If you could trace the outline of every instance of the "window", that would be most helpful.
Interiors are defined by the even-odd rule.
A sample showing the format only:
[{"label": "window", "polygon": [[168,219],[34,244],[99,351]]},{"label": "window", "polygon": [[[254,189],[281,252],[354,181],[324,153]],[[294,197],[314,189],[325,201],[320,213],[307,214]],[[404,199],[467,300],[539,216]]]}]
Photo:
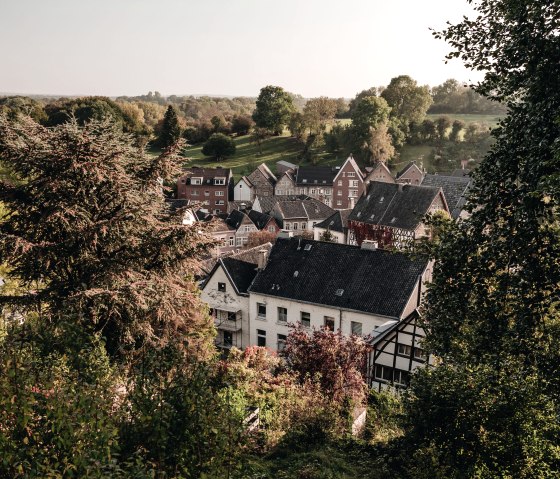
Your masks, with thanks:
[{"label": "window", "polygon": [[349,192],[349,196],[352,197],[357,197],[358,195],[358,191],[356,190],[350,190]]},{"label": "window", "polygon": [[268,231],[272,233],[276,232],[275,231],[275,227],[271,225],[272,226],[268,226]]},{"label": "window", "polygon": [[226,290],[226,283],[218,282],[218,290],[222,292],[225,292]]},{"label": "window", "polygon": [[286,336],[287,335],[279,334],[277,336],[277,350],[279,351],[283,351],[285,347],[286,339],[287,339]]},{"label": "window", "polygon": [[426,360],[426,356],[425,351],[421,348],[414,348],[413,355],[414,353],[414,358],[420,360],[424,361]]},{"label": "window", "polygon": [[285,228],[286,230],[290,230],[291,228],[291,224],[289,223],[285,223]]},{"label": "window", "polygon": [[362,335],[362,323],[360,322],[351,321],[351,333],[354,335]]},{"label": "window", "polygon": [[306,312],[301,312],[301,322],[302,326],[306,327],[310,327],[310,313]]},{"label": "window", "polygon": [[337,206],[341,206],[342,205],[342,201],[341,200],[337,200]]},{"label": "window", "polygon": [[407,371],[396,369],[394,371],[394,381],[396,384],[407,385],[409,382],[410,377],[410,373]]},{"label": "window", "polygon": [[230,321],[235,322],[237,319],[237,313],[235,312],[227,312],[227,320]]},{"label": "window", "polygon": [[347,177],[353,177],[351,178],[355,177],[355,173],[353,172],[348,172],[347,175]]},{"label": "window", "polygon": [[337,184],[338,186],[342,186],[343,185],[343,181],[342,180],[338,180]]},{"label": "window", "polygon": [[210,193],[207,189],[204,193],[205,196],[210,196]]},{"label": "window", "polygon": [[283,194],[283,190],[276,190],[276,195],[281,195]]},{"label": "window", "polygon": [[307,228],[307,223],[303,222],[302,224],[301,222],[301,229],[304,230]]},{"label": "window", "polygon": [[194,178],[191,178],[191,184],[194,185],[201,185],[202,183],[202,178],[198,177]]},{"label": "window", "polygon": [[358,188],[356,187],[360,186],[358,184],[358,180],[350,180],[349,182],[349,186],[352,187]]},{"label": "window", "polygon": [[251,230],[251,226],[249,225],[245,225],[244,230],[245,232],[249,232]]},{"label": "window", "polygon": [[214,185],[225,185],[225,178],[215,178],[214,181]]},{"label": "window", "polygon": [[298,230],[298,223],[296,222],[294,222],[293,227],[294,230]]},{"label": "window", "polygon": [[375,370],[375,377],[376,379],[380,379],[386,381],[392,381],[393,379],[393,370],[391,367],[380,365],[376,365]]},{"label": "window", "polygon": [[266,331],[264,330],[257,329],[257,346],[264,347],[266,347]]},{"label": "window", "polygon": [[266,317],[266,305],[262,303],[257,303],[257,317],[260,318],[265,319]]},{"label": "window", "polygon": [[342,190],[337,190],[337,196],[342,196]]},{"label": "window", "polygon": [[242,242],[242,245],[245,246],[248,242],[248,237],[243,237],[241,238]]},{"label": "window", "polygon": [[233,345],[233,336],[232,332],[224,331],[223,332],[223,346],[228,347],[234,346]]},{"label": "window", "polygon": [[412,350],[411,346],[399,343],[398,345],[397,343],[397,354],[402,355],[409,357],[411,354]]},{"label": "window", "polygon": [[229,237],[229,246],[235,246],[235,238],[233,237]]},{"label": "window", "polygon": [[236,240],[236,246],[242,246],[242,239],[241,237],[237,237]]},{"label": "window", "polygon": [[319,190],[319,194],[323,195],[324,193],[324,189],[322,188],[320,189]]},{"label": "window", "polygon": [[224,196],[224,192],[222,191],[215,191],[215,196]]},{"label": "window", "polygon": [[216,200],[215,204],[218,205],[224,205],[224,200]]},{"label": "window", "polygon": [[197,190],[191,190],[191,195],[194,196],[199,196],[199,191]]},{"label": "window", "polygon": [[324,319],[324,325],[325,329],[327,329],[331,331],[334,331],[335,325],[335,321],[334,317],[325,316]]},{"label": "window", "polygon": [[287,308],[283,307],[279,307],[277,308],[278,312],[278,321],[281,322],[286,323],[287,321]]},{"label": "window", "polygon": [[310,188],[310,193],[311,195],[315,195],[316,194],[316,190],[312,188],[311,190]]}]

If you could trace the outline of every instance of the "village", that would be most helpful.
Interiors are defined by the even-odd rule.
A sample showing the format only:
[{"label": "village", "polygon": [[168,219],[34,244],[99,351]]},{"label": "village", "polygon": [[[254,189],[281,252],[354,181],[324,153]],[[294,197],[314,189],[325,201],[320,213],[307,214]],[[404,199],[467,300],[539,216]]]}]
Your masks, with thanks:
[{"label": "village", "polygon": [[413,370],[434,361],[422,348],[423,331],[420,316],[423,297],[431,277],[432,262],[407,255],[406,251],[419,240],[431,238],[432,232],[426,221],[429,215],[439,214],[458,221],[468,216],[465,207],[471,179],[465,165],[447,174],[427,174],[419,163],[411,162],[394,176],[383,161],[362,170],[351,155],[340,166],[299,166],[280,160],[274,174],[264,163],[234,183],[232,171],[224,168],[188,167],[177,181],[177,199],[169,201],[171,208],[181,210],[184,226],[207,224],[217,245],[211,258],[205,259],[200,280],[202,300],[208,304],[217,332],[216,345],[225,355],[233,347],[241,349],[251,346],[265,347],[273,352],[282,352],[292,325],[299,324],[308,330],[322,328],[367,338],[370,348],[366,379],[369,386],[377,390],[404,388]]}]

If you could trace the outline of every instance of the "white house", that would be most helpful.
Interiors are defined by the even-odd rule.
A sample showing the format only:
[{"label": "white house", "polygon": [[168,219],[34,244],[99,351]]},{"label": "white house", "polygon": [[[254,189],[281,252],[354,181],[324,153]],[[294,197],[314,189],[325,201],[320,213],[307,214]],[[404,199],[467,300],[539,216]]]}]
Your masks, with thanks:
[{"label": "white house", "polygon": [[370,387],[379,391],[391,388],[400,389],[408,385],[410,375],[416,368],[425,366],[433,362],[433,357],[426,354],[422,342],[425,336],[424,331],[420,323],[419,311],[415,310],[401,321],[389,321],[374,330],[370,341],[371,349],[369,356],[367,380]]},{"label": "white house", "polygon": [[373,248],[372,244],[365,242],[363,247],[295,238],[284,239],[279,238],[272,249],[266,267],[256,275],[249,289],[249,342],[275,350],[282,349],[285,340],[290,331],[289,323],[300,323],[308,328],[324,326],[348,334],[367,334],[388,321],[399,321],[414,311],[421,301],[425,282],[429,280],[430,271],[426,260],[412,259],[406,255]]},{"label": "white house", "polygon": [[331,241],[341,243],[347,243],[348,235],[348,218],[352,210],[350,208],[345,210],[338,210],[325,220],[316,224],[313,228],[314,238],[316,240],[321,240],[324,234],[329,230],[331,237]]}]

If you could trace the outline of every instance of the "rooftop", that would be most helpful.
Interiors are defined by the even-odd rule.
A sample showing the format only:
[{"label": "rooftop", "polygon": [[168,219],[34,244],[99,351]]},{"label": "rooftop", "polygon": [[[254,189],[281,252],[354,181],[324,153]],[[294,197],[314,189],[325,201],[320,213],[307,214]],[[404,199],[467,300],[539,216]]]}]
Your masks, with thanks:
[{"label": "rooftop", "polygon": [[471,178],[467,176],[451,176],[426,174],[421,185],[436,187],[440,187],[443,191],[452,217],[455,219],[459,216],[465,205],[466,201],[466,196],[471,182]]},{"label": "rooftop", "polygon": [[338,210],[332,215],[323,221],[314,225],[318,228],[329,229],[330,231],[334,231],[343,233],[348,225],[348,218],[352,210],[350,209],[343,210]]}]

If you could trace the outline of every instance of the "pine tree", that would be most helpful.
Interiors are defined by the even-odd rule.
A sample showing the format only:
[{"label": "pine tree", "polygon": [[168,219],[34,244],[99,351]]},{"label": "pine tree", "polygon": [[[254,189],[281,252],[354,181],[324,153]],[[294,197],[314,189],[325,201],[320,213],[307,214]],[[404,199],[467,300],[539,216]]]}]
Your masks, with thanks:
[{"label": "pine tree", "polygon": [[169,105],[163,119],[163,121],[157,143],[162,148],[167,148],[177,143],[181,137],[181,129],[175,108],[171,105]]},{"label": "pine tree", "polygon": [[208,353],[213,327],[200,302],[193,279],[199,256],[207,252],[212,240],[197,229],[186,228],[166,208],[162,181],[174,180],[179,174],[181,162],[177,155],[177,146],[152,159],[134,145],[132,137],[124,134],[107,121],[93,121],[81,127],[74,121],[47,130],[28,118],[14,124],[0,117],[0,154],[4,163],[24,182],[0,182],[0,197],[8,212],[0,224],[0,256],[23,287],[20,294],[0,297],[0,305],[39,313],[42,323],[53,331],[60,331],[68,323],[104,337],[109,352],[114,357],[146,347],[160,346],[171,339],[187,344],[190,350],[204,355]]}]

